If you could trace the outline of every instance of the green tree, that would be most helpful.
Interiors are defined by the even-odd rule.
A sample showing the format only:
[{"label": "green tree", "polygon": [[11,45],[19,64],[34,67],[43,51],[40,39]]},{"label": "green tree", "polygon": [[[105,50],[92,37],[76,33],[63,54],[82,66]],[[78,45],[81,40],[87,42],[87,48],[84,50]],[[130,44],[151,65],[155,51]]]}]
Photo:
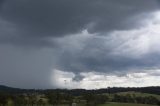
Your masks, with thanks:
[{"label": "green tree", "polygon": [[38,106],[44,106],[45,104],[46,103],[42,100],[44,99],[39,99],[37,102]]},{"label": "green tree", "polygon": [[87,94],[85,95],[84,95],[83,99],[87,100],[86,101],[86,105],[89,106],[96,106],[100,104],[104,104],[105,102],[109,100],[108,96],[104,95],[88,94]]},{"label": "green tree", "polygon": [[34,94],[29,94],[28,97],[28,101],[31,106],[35,105],[37,102],[37,96]]},{"label": "green tree", "polygon": [[16,106],[22,106],[23,104],[23,106],[27,105],[27,102],[24,95],[13,95],[15,96],[11,96],[13,97],[11,98]]},{"label": "green tree", "polygon": [[61,94],[57,92],[55,93],[47,93],[46,95],[48,99],[48,102],[54,106],[55,105],[61,104],[60,103],[62,99],[61,95],[59,95]]},{"label": "green tree", "polygon": [[3,106],[5,106],[7,104],[9,96],[7,94],[1,93],[0,94],[0,104]]}]

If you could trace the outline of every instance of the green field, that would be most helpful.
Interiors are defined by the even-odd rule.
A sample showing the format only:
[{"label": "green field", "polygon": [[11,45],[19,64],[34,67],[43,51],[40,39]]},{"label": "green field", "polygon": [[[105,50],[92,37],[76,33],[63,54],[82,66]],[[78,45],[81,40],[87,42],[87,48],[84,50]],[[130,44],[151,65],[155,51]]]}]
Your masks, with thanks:
[{"label": "green field", "polygon": [[[12,99],[14,98],[8,96],[8,97],[6,100],[6,106],[16,106],[16,103],[20,103],[24,102],[27,103],[27,106],[48,106],[52,106],[54,105],[50,105],[55,103],[59,105],[55,105],[57,106],[71,106],[71,104],[72,102],[77,103],[77,106],[91,106],[97,104],[97,106],[158,106],[156,105],[147,105],[150,104],[159,104],[160,100],[160,95],[145,93],[136,92],[132,91],[128,91],[130,92],[122,92],[110,94],[106,93],[100,94],[96,94],[92,95],[92,94],[76,96],[72,96],[64,95],[64,93],[59,93],[61,94],[55,93],[51,93],[53,98],[49,98],[50,96],[46,97],[48,96],[44,94],[38,94],[26,95],[28,94],[21,95],[21,97],[18,96],[20,95],[15,96],[16,99]],[[55,101],[49,102],[49,100],[56,100],[56,103]],[[151,96],[153,97],[149,98],[147,98]],[[147,103],[145,104],[140,104],[142,103]],[[1,102],[0,101],[0,106],[1,106]],[[16,100],[17,98],[17,101],[13,101]],[[140,101],[137,100],[141,99],[140,100]],[[119,96],[116,96],[117,95]],[[20,99],[21,98],[23,99]],[[68,99],[69,98],[71,99]]]},{"label": "green field", "polygon": [[[156,105],[152,105],[142,104],[138,104],[124,103],[105,103],[107,104],[97,105],[100,106],[158,106]],[[87,106],[84,104],[77,104],[77,106]],[[62,105],[55,105],[58,106],[71,106],[69,105],[64,105],[60,104]],[[51,105],[44,105],[47,106],[53,106]],[[11,106],[13,105],[8,105]]]},{"label": "green field", "polygon": [[[140,97],[144,97],[151,96],[155,97],[160,100],[160,95],[152,94],[147,93],[143,93],[139,92],[130,91],[128,92],[124,92],[114,93],[120,95],[124,95],[124,96],[128,94],[132,96]],[[110,95],[107,93],[105,93],[105,95],[109,96],[110,99],[112,99],[114,95],[115,94],[110,94]]]},{"label": "green field", "polygon": [[137,104],[125,103],[106,103],[108,104],[103,104],[98,106],[157,106],[155,105],[151,105],[141,104]]},{"label": "green field", "polygon": [[121,92],[116,94],[124,95],[129,94],[133,96],[133,95],[142,97],[151,96],[155,97],[160,100],[160,95],[152,94],[147,93],[143,93],[131,91],[129,92]]}]

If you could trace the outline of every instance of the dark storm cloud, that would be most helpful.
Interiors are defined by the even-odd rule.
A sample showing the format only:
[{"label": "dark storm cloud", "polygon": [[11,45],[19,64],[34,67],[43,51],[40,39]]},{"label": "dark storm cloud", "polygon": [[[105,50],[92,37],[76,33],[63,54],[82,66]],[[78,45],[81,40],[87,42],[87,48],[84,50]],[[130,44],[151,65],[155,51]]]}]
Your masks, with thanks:
[{"label": "dark storm cloud", "polygon": [[[122,54],[118,55],[111,54],[113,51],[124,43],[123,40],[117,41],[108,38],[113,31],[137,29],[145,25],[143,19],[149,19],[152,12],[159,10],[159,0],[0,0],[0,83],[14,86],[30,88],[40,88],[51,87],[50,79],[52,71],[55,69],[65,71],[69,71],[75,73],[74,81],[80,81],[85,77],[80,74],[82,72],[89,72],[94,71],[102,73],[106,73],[119,75],[123,75],[130,70],[141,70],[151,68],[159,68],[159,53],[149,53],[139,58],[134,57],[135,55],[129,57]],[[84,31],[91,35],[84,36]],[[128,47],[120,49],[122,51]],[[99,35],[105,35],[103,36],[97,36]]]},{"label": "dark storm cloud", "polygon": [[141,18],[136,15],[143,14],[144,16],[150,12],[156,10],[159,6],[158,0],[152,0],[148,1],[144,0],[133,0],[135,1],[121,0],[118,1],[116,0],[64,0],[30,0],[5,0],[2,5],[0,12],[1,18],[9,23],[13,24],[16,31],[17,36],[37,37],[37,39],[41,39],[51,37],[58,37],[76,33],[80,32],[86,28],[90,33],[102,33],[114,30],[121,30],[134,28],[138,26],[139,18]]},{"label": "dark storm cloud", "polygon": [[2,6],[5,0],[1,0],[0,3],[0,8]]},{"label": "dark storm cloud", "polygon": [[0,84],[6,85],[14,87],[27,88],[52,88],[53,86],[50,82],[50,76],[52,68],[53,60],[53,55],[52,50],[45,49],[41,50],[28,50],[14,47],[5,45],[1,45],[0,48]]},{"label": "dark storm cloud", "polygon": [[56,47],[57,45],[54,41],[53,39],[53,42],[50,41],[46,39],[31,37],[27,37],[23,36],[25,37],[20,36],[22,37],[17,36],[19,37],[13,36],[11,37],[0,37],[0,44],[13,44],[20,47],[37,48],[35,49],[40,48],[41,48],[45,47],[50,48]]},{"label": "dark storm cloud", "polygon": [[78,73],[76,73],[74,77],[71,79],[74,81],[78,81],[76,82],[83,80],[81,79],[86,78]]},{"label": "dark storm cloud", "polygon": [[[105,39],[100,37],[96,38],[93,37],[83,42],[77,44],[82,45],[80,44],[84,42],[85,46],[78,50],[74,43],[73,44],[72,46],[68,46],[65,50],[65,48],[63,48],[63,51],[57,50],[58,51],[57,56],[55,67],[58,69],[66,71],[71,71],[75,73],[82,72],[89,72],[93,71],[111,74],[124,75],[128,72],[131,71],[139,71],[148,70],[154,68],[160,68],[159,61],[160,57],[159,53],[155,53],[149,52],[146,54],[138,58],[137,59],[135,55],[126,56],[131,52],[129,52],[124,55],[120,54],[121,55],[115,55],[113,54],[114,48],[119,47],[118,43],[116,42],[114,42],[117,46],[114,47],[111,43],[108,43],[108,45],[104,44],[107,42],[110,42]],[[127,48],[123,48],[122,50],[125,49],[129,49]],[[138,53],[137,53],[138,55],[140,54]],[[79,76],[76,77],[79,78]]]}]

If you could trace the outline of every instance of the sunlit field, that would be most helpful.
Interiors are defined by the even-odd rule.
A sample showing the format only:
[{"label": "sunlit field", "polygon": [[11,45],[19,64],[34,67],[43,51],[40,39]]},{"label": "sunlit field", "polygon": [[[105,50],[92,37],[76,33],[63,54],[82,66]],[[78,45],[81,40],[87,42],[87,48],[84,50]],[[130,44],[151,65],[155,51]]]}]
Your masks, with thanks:
[{"label": "sunlit field", "polygon": [[101,106],[155,106],[157,105],[153,105],[141,104],[137,104],[125,103],[105,103],[107,104],[98,105]]}]

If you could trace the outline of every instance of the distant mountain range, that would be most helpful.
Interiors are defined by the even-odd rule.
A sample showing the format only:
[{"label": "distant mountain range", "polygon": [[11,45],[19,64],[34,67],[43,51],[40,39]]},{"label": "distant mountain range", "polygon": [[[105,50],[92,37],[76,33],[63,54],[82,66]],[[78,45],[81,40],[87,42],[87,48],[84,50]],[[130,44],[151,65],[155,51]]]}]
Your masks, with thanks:
[{"label": "distant mountain range", "polygon": [[24,89],[15,88],[2,85],[0,85],[0,92],[18,92],[23,90]]},{"label": "distant mountain range", "polygon": [[44,90],[36,89],[38,90],[34,89],[26,89],[14,88],[2,85],[0,85],[0,94],[1,92],[14,93],[25,93],[36,92],[43,93],[41,92],[52,91],[56,91],[68,93],[75,95],[80,95],[86,93],[95,93],[99,94],[106,93],[110,93],[125,92],[132,91],[145,93],[156,94],[160,95],[160,86],[146,87],[130,87],[126,88],[120,87],[107,88],[99,89],[92,90],[78,89],[69,89],[71,90],[67,89],[48,89]]},{"label": "distant mountain range", "polygon": [[0,85],[0,91],[6,91],[15,89],[16,88],[7,87],[9,86]]}]

